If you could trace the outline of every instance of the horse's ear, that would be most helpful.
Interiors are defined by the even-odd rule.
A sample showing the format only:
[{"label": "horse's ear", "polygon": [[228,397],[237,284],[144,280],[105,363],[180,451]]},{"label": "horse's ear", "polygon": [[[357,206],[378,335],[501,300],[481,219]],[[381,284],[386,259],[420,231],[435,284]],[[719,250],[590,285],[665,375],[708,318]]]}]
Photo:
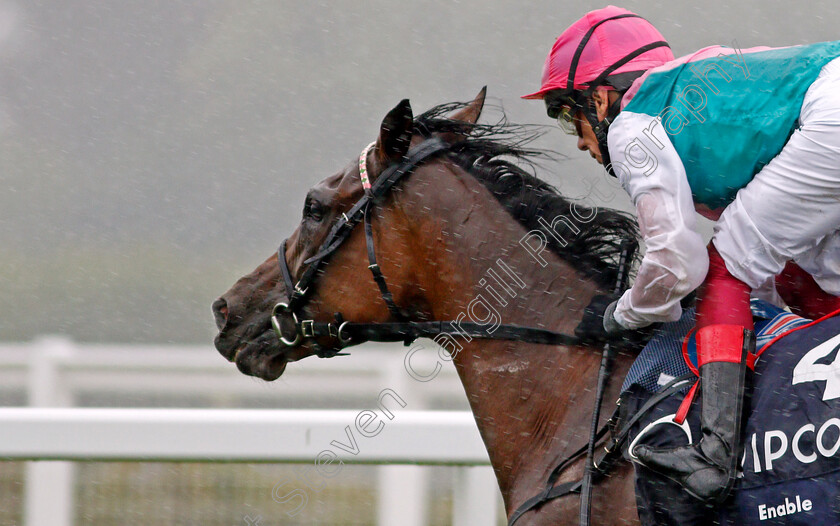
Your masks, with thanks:
[{"label": "horse's ear", "polygon": [[478,120],[482,111],[486,96],[486,85],[480,91],[473,101],[468,104],[463,108],[451,116],[450,119],[459,121],[474,125]]},{"label": "horse's ear", "polygon": [[473,101],[467,104],[456,112],[447,117],[449,120],[466,124],[463,126],[457,126],[451,131],[440,133],[441,138],[447,142],[453,144],[467,139],[472,131],[472,125],[476,124],[482,112],[486,95],[486,85],[480,91]]},{"label": "horse's ear", "polygon": [[402,160],[408,152],[413,132],[413,113],[408,99],[404,99],[388,113],[382,122],[379,136],[376,143],[376,156],[382,167]]}]

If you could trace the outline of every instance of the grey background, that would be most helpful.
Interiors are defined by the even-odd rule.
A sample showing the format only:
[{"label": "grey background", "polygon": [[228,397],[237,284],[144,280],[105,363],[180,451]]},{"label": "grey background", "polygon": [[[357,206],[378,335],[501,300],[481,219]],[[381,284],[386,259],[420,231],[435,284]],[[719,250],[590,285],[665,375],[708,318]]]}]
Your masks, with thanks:
[{"label": "grey background", "polygon": [[[42,333],[62,333],[82,341],[210,342],[215,333],[208,305],[235,280],[265,258],[296,225],[307,188],[349,162],[374,137],[384,114],[402,98],[410,98],[416,113],[441,102],[471,99],[483,84],[513,122],[549,124],[540,102],[519,100],[519,96],[537,89],[543,62],[557,34],[584,13],[604,4],[561,1],[397,1],[277,2],[209,1],[0,0],[0,307],[0,340],[28,340]],[[698,3],[645,0],[622,4],[651,20],[670,41],[677,56],[710,44],[785,45],[838,39],[840,4],[834,0],[803,2],[764,0]],[[599,167],[558,130],[551,130],[537,143],[567,156],[539,173],[574,198],[587,194],[581,181],[601,178]],[[627,197],[620,195],[603,204],[628,209]]]}]

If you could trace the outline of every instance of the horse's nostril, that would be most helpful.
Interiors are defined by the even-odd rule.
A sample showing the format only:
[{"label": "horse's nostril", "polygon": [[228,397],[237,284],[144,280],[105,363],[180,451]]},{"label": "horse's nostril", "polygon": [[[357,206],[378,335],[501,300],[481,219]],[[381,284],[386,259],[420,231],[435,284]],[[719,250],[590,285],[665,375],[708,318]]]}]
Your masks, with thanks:
[{"label": "horse's nostril", "polygon": [[223,298],[219,298],[213,303],[212,308],[214,314],[215,320],[217,327],[220,331],[224,328],[227,322],[228,316],[228,307],[226,302]]}]

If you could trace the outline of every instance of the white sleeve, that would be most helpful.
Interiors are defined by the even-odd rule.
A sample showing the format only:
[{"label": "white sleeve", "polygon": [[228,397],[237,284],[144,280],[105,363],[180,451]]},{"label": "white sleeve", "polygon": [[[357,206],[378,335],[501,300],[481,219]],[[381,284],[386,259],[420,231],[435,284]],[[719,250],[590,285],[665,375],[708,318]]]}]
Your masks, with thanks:
[{"label": "white sleeve", "polygon": [[693,200],[682,161],[658,119],[644,114],[622,112],[610,127],[608,138],[609,150],[614,171],[636,207],[640,230],[647,248],[633,285],[620,299],[615,310],[616,321],[625,328],[639,328],[657,322],[677,321],[681,315],[680,300],[702,284],[708,270],[708,254],[702,238],[695,230],[696,221]]}]

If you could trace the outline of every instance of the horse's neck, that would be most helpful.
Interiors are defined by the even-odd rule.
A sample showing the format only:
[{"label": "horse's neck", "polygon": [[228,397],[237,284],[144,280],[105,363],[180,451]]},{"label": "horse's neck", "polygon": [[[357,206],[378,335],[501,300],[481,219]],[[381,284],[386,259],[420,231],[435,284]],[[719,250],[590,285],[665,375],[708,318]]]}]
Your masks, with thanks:
[{"label": "horse's neck", "polygon": [[[599,350],[587,347],[572,347],[526,344],[511,341],[473,340],[455,355],[454,361],[495,470],[507,505],[521,502],[537,493],[553,467],[559,460],[586,443],[594,401],[594,394],[600,357]],[[545,269],[538,267],[529,275],[524,273],[520,276],[527,285],[505,308],[497,307],[502,323],[544,328],[571,334],[595,288],[564,265],[549,265]],[[618,381],[614,381],[606,399],[611,403],[617,399]],[[627,369],[625,360],[616,366],[614,377],[622,378]],[[482,291],[481,295],[490,303],[489,293]],[[528,268],[514,263],[509,267],[519,269]],[[479,318],[486,312],[476,307]],[[607,417],[612,409],[606,408],[604,412]],[[472,319],[465,308],[466,319]]]},{"label": "horse's neck", "polygon": [[[496,473],[508,509],[536,493],[557,461],[586,442],[594,401],[594,394],[600,355],[597,349],[524,344],[511,341],[477,340],[466,343],[458,338],[463,348],[455,354],[454,361]],[[437,246],[426,255],[437,264],[422,286],[428,291],[434,319],[476,321],[495,319],[502,323],[544,328],[570,334],[597,288],[592,282],[583,278],[570,265],[548,250],[541,253],[545,267],[519,242],[528,232],[505,212],[477,181],[461,181],[474,195],[449,209],[445,217],[440,217],[442,234],[435,228],[426,229],[423,247]],[[630,362],[622,357],[613,371],[621,379]],[[615,401],[618,385],[611,385],[607,400]]]}]

